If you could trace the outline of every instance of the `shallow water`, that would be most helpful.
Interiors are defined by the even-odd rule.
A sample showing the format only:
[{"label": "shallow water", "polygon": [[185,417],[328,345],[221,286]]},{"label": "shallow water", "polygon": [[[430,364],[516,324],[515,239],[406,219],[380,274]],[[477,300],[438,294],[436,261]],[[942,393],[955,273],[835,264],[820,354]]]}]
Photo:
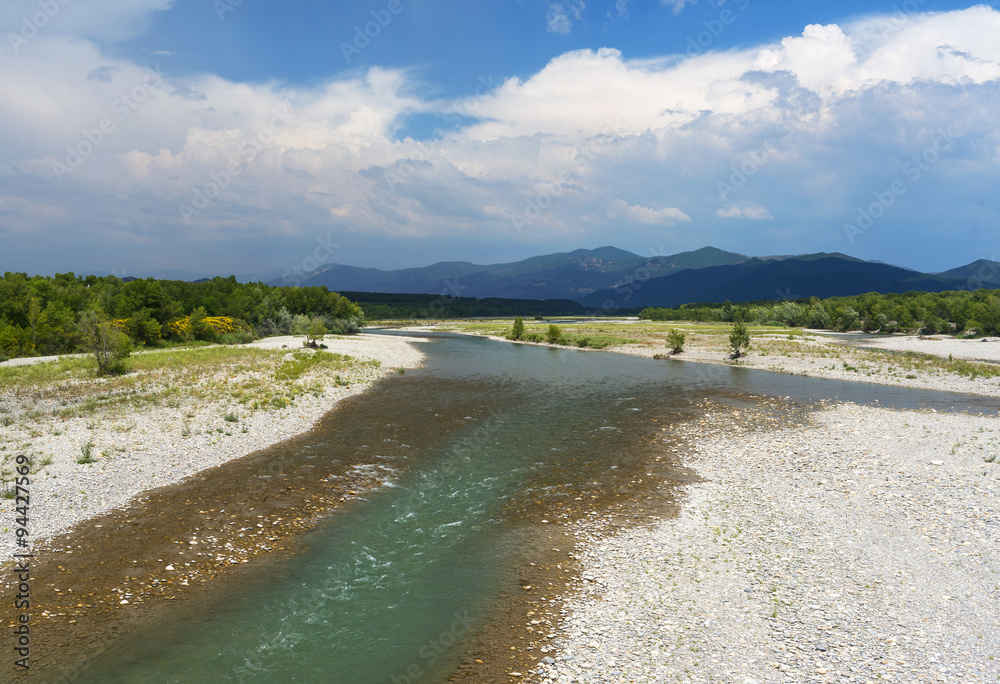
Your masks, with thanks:
[{"label": "shallow water", "polygon": [[[670,435],[670,426],[690,416],[699,401],[709,396],[738,407],[752,395],[782,396],[799,403],[831,398],[898,407],[968,408],[995,411],[997,402],[981,398],[780,375],[737,368],[657,361],[614,354],[564,350],[445,335],[430,335],[422,346],[428,357],[426,367],[391,379],[345,405],[287,457],[312,464],[355,464],[391,474],[394,482],[328,518],[303,538],[304,552],[264,565],[250,580],[198,606],[171,614],[154,631],[123,641],[84,671],[79,682],[443,682],[454,672],[469,638],[491,613],[497,597],[517,582],[511,568],[519,554],[518,524],[582,498],[598,506],[614,493],[625,492]],[[392,414],[377,410],[391,401]]]}]

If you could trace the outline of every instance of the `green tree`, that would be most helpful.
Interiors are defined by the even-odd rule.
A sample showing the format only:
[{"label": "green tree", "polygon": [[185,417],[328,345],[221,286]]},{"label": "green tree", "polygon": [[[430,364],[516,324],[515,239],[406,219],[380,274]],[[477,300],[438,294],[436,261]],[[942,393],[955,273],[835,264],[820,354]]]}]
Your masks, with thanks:
[{"label": "green tree", "polygon": [[686,339],[686,334],[677,329],[671,329],[668,334],[667,339],[667,345],[673,354],[678,354],[682,352]]},{"label": "green tree", "polygon": [[129,371],[125,360],[131,355],[131,343],[128,336],[117,329],[107,317],[94,311],[81,312],[78,322],[78,329],[89,350],[94,354],[98,368],[98,375],[120,375]]},{"label": "green tree", "polygon": [[731,352],[730,358],[737,359],[741,357],[750,348],[751,338],[748,328],[741,316],[734,321],[729,340]]},{"label": "green tree", "polygon": [[321,317],[315,317],[312,321],[306,336],[307,338],[307,346],[316,347],[318,342],[322,341],[327,332],[326,328]]},{"label": "green tree", "polygon": [[518,316],[514,318],[513,326],[508,336],[512,340],[518,340],[522,339],[525,333],[525,326],[522,317]]}]

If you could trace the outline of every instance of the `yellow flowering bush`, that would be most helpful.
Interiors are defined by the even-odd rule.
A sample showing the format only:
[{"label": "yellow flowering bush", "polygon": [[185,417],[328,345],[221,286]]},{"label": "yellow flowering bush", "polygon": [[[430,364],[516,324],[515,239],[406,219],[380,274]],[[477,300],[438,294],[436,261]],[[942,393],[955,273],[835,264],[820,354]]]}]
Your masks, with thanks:
[{"label": "yellow flowering bush", "polygon": [[[217,334],[222,334],[242,332],[253,332],[252,327],[242,320],[230,317],[221,316],[219,317],[206,317],[202,319],[203,324]],[[191,336],[194,332],[191,325],[190,316],[168,323],[168,327],[173,333],[179,337],[184,337]]]}]

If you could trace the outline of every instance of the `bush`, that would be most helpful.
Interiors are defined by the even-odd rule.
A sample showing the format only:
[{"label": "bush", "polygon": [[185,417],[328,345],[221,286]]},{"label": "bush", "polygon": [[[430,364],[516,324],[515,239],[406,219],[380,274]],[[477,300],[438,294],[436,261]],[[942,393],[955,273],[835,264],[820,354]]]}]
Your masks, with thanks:
[{"label": "bush", "polygon": [[508,339],[515,340],[520,340],[524,337],[525,331],[524,323],[522,317],[519,316],[515,317],[511,331],[507,335]]},{"label": "bush", "polygon": [[676,329],[671,329],[668,334],[667,339],[667,345],[673,354],[678,354],[682,352],[686,339],[686,334]]},{"label": "bush", "polygon": [[317,317],[313,319],[306,334],[307,340],[307,346],[316,347],[318,342],[322,341],[327,333],[327,329],[322,319]]},{"label": "bush", "polygon": [[551,344],[558,344],[564,342],[562,329],[558,325],[550,324],[546,334],[546,341]]},{"label": "bush", "polygon": [[128,336],[119,330],[108,318],[93,311],[81,313],[78,324],[78,328],[86,345],[94,355],[98,366],[97,373],[102,376],[123,374],[127,372],[128,368],[125,360],[130,356],[132,349],[131,342]]},{"label": "bush", "polygon": [[743,354],[744,350],[749,350],[751,339],[748,328],[742,319],[737,319],[734,323],[729,339],[731,352],[730,358],[735,359],[740,358]]}]

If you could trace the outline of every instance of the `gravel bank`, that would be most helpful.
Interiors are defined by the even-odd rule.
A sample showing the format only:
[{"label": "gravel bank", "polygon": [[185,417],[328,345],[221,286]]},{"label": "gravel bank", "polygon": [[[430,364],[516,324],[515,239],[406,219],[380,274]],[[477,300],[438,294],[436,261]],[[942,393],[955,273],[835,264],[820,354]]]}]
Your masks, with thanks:
[{"label": "gravel bank", "polygon": [[893,336],[869,339],[860,344],[864,346],[896,351],[909,351],[938,356],[944,358],[951,356],[963,359],[996,363],[1000,362],[1000,338],[959,339],[948,336]]},{"label": "gravel bank", "polygon": [[607,538],[602,520],[577,523],[583,537],[581,591],[570,597],[555,648],[526,679],[545,683],[592,682],[997,682],[1000,671],[1000,462],[985,462],[1000,453],[1000,424],[996,417],[907,412],[839,404],[811,415],[808,425],[775,429],[756,426],[752,411],[733,426],[731,408],[708,405],[702,422],[688,427],[697,450],[681,457],[706,480],[686,488],[681,516]]},{"label": "gravel bank", "polygon": [[[363,334],[347,338],[327,338],[328,350],[381,365],[362,365],[338,377],[315,372],[305,377],[311,387],[286,407],[249,410],[226,395],[215,400],[187,397],[182,392],[176,400],[140,408],[127,404],[104,408],[75,417],[60,416],[60,404],[0,393],[0,404],[13,423],[3,428],[2,451],[5,471],[13,469],[13,455],[30,453],[39,464],[31,479],[31,540],[34,544],[87,518],[123,506],[140,492],[178,482],[197,472],[246,455],[311,429],[339,400],[365,390],[374,381],[401,368],[418,367],[424,357],[406,338]],[[236,385],[245,380],[273,376],[271,369],[247,368],[223,371],[204,377],[200,381]],[[15,550],[13,500],[7,500],[8,519],[0,522],[0,551],[5,562]],[[302,337],[263,339],[248,346],[280,349],[284,344],[290,352],[302,349]],[[95,463],[77,463],[82,447],[89,442]],[[154,382],[170,384],[169,375]]]}]

